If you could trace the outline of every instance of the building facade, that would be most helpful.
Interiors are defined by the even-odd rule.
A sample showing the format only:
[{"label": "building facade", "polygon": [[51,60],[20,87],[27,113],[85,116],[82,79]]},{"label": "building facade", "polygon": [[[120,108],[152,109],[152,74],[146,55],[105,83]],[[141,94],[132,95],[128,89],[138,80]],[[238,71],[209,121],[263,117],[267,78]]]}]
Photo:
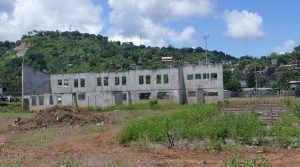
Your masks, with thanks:
[{"label": "building facade", "polygon": [[102,106],[119,105],[137,103],[148,101],[151,96],[156,97],[161,102],[194,103],[216,103],[223,100],[223,69],[221,64],[201,64],[197,65],[186,65],[182,67],[152,70],[132,70],[120,72],[86,73],[62,74],[48,74],[34,69],[26,65],[23,65],[23,76],[22,80],[23,94],[23,108],[34,110],[60,104],[64,105],[93,106]]}]

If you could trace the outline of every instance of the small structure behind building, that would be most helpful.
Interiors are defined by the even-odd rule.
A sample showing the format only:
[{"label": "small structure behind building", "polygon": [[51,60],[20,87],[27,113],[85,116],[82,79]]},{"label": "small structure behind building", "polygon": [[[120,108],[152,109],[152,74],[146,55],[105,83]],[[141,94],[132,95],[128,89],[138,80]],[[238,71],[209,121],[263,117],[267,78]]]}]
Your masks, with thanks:
[{"label": "small structure behind building", "polygon": [[300,81],[290,81],[289,83],[290,85],[290,89],[295,91],[295,97],[300,97]]},{"label": "small structure behind building", "polygon": [[161,61],[162,59],[162,62],[173,62],[174,58],[171,56],[167,56],[169,57],[162,57]]}]

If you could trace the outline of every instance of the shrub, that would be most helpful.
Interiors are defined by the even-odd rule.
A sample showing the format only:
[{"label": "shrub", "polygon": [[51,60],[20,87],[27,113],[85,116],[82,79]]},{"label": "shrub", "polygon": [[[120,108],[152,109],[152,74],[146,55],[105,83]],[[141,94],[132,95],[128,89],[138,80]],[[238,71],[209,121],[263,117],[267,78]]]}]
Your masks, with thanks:
[{"label": "shrub", "polygon": [[158,102],[157,97],[153,96],[150,96],[149,100],[150,106],[152,106],[158,104]]},{"label": "shrub", "polygon": [[223,141],[227,138],[229,138],[234,139],[243,143],[244,144],[251,144],[253,138],[257,137],[261,137],[265,132],[263,122],[256,117],[255,115],[251,114],[242,114],[238,115],[227,115],[216,117],[210,121],[203,124],[203,128],[205,128],[205,132],[201,133],[207,136],[204,136],[213,140],[223,140]]},{"label": "shrub", "polygon": [[222,115],[217,111],[217,107],[214,105],[194,105],[183,111],[173,113],[168,115],[156,116],[140,120],[134,120],[129,122],[123,129],[119,135],[119,139],[120,143],[127,143],[131,141],[137,141],[140,137],[145,135],[151,141],[167,141],[170,136],[175,140],[184,139],[201,139],[210,138],[212,141],[212,148],[220,150],[226,138],[235,139],[250,145],[253,138],[262,136],[265,132],[263,122],[257,118],[257,116],[253,114],[229,115]]},{"label": "shrub", "polygon": [[9,113],[18,113],[22,112],[22,107],[20,102],[0,102],[0,112]]},{"label": "shrub", "polygon": [[235,153],[232,156],[231,154],[230,162],[229,164],[225,164],[225,167],[269,167],[271,166],[269,161],[263,156],[260,155],[255,157],[254,159],[243,159],[239,154]]},{"label": "shrub", "polygon": [[275,122],[271,130],[271,135],[277,137],[277,142],[281,145],[288,145],[291,143],[290,138],[293,137],[300,137],[300,121],[298,117],[291,115],[285,115],[277,121]]},{"label": "shrub", "polygon": [[127,143],[131,141],[135,141],[141,136],[146,135],[150,141],[167,141],[167,132],[171,133],[175,139],[194,137],[190,133],[190,127],[196,127],[196,125],[205,120],[213,117],[213,115],[218,115],[217,109],[215,105],[194,105],[190,106],[188,110],[173,113],[168,115],[164,115],[156,116],[144,119],[138,120],[129,121],[123,129],[119,135],[119,141],[122,143]]},{"label": "shrub", "polygon": [[136,141],[142,137],[146,137],[150,141],[166,141],[167,138],[166,133],[166,126],[165,124],[166,120],[166,116],[162,115],[164,116],[156,116],[151,118],[138,120],[133,121],[129,121],[118,136],[120,143],[124,143],[123,144],[127,143],[131,141]]}]

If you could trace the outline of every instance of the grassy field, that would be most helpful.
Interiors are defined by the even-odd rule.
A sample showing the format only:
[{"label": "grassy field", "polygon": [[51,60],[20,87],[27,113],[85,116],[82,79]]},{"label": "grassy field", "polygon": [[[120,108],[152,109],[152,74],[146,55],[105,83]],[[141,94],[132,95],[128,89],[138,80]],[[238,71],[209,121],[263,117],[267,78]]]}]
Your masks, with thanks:
[{"label": "grassy field", "polygon": [[[168,114],[162,114],[148,118],[129,121],[123,128],[118,137],[120,143],[126,144],[132,141],[139,141],[143,140],[153,142],[161,141],[172,145],[174,142],[186,139],[190,141],[197,140],[209,140],[208,148],[217,149],[223,149],[226,144],[225,140],[230,139],[241,145],[270,146],[274,146],[285,147],[290,146],[298,142],[300,137],[300,119],[297,108],[297,104],[300,104],[298,99],[292,98],[278,98],[276,101],[287,105],[291,110],[293,114],[289,115],[285,115],[275,122],[270,129],[256,114],[242,114],[236,115],[219,113],[217,105],[190,105],[177,107],[178,111]],[[238,104],[249,105],[248,97],[244,99],[239,99],[238,103],[233,99],[228,99],[231,101],[224,103],[228,103],[231,105]],[[275,101],[275,99],[268,99],[267,97],[265,105]],[[165,106],[159,106],[155,109],[165,109]],[[174,104],[168,104],[172,106]]]},{"label": "grassy field", "polygon": [[162,111],[169,110],[183,110],[191,106],[192,105],[182,105],[175,103],[163,103],[165,104],[156,103],[152,104],[148,102],[144,102],[146,103],[139,103],[127,105],[117,105],[105,107],[88,107],[87,110],[93,112],[102,112],[106,111],[123,110],[131,111],[136,110],[164,110]]},{"label": "grassy field", "polygon": [[296,102],[299,104],[300,104],[300,100],[299,98],[291,97],[239,97],[235,98],[225,98],[223,103],[235,106],[241,105],[245,105],[262,104],[270,104],[285,105],[292,104]]},{"label": "grassy field", "polygon": [[[36,156],[42,155],[60,165],[65,164],[79,165],[92,161],[91,157],[95,155],[102,155],[106,159],[110,159],[111,163],[116,161],[115,157],[123,159],[117,156],[131,154],[126,159],[142,155],[149,151],[150,146],[156,143],[162,144],[165,148],[174,144],[174,149],[167,150],[171,153],[166,153],[164,157],[177,151],[178,157],[185,156],[177,148],[190,143],[196,143],[192,148],[208,150],[228,150],[232,147],[238,147],[245,148],[245,146],[264,148],[292,147],[295,143],[299,142],[300,134],[300,121],[297,112],[298,99],[292,99],[283,99],[284,104],[288,105],[295,113],[291,115],[285,115],[278,120],[270,127],[255,114],[241,114],[237,115],[221,114],[217,105],[209,104],[184,105],[174,104],[144,103],[125,106],[114,106],[102,108],[87,108],[93,114],[104,115],[110,122],[101,126],[92,124],[81,126],[39,129],[15,133],[7,133],[10,125],[18,116],[22,119],[31,117],[35,114],[28,112],[20,112],[20,104],[12,103],[0,107],[0,144],[2,139],[5,144],[1,146],[11,154],[14,150],[17,156],[20,150],[29,150],[23,154],[29,157],[28,153],[34,157],[33,151],[37,151]],[[261,166],[269,166],[269,161],[262,156],[242,157],[234,153],[224,166],[230,167],[241,166],[253,166],[261,164]],[[0,166],[19,166],[25,162],[29,164],[32,163],[29,159],[18,161],[18,159],[14,159],[10,161],[2,161],[0,156]],[[81,160],[74,156],[79,151],[90,159],[87,161]],[[156,152],[150,155],[145,155],[144,159],[157,156]],[[117,164],[132,164],[121,159]],[[111,154],[111,150],[119,150],[111,157],[107,155]],[[57,154],[64,153],[54,159],[52,152]],[[191,151],[193,153],[185,155],[188,157],[195,154]],[[132,150],[128,150],[128,147],[123,147],[123,145],[129,146]],[[156,161],[149,158],[147,162]],[[246,98],[243,104],[248,104]],[[234,104],[236,99],[231,99]],[[50,155],[48,149],[52,149]],[[240,105],[242,100],[238,100]],[[101,151],[105,148],[105,153]],[[210,154],[206,152],[205,155]]]},{"label": "grassy field", "polygon": [[18,113],[22,112],[22,108],[21,104],[22,106],[21,102],[8,102],[0,101],[0,113]]}]

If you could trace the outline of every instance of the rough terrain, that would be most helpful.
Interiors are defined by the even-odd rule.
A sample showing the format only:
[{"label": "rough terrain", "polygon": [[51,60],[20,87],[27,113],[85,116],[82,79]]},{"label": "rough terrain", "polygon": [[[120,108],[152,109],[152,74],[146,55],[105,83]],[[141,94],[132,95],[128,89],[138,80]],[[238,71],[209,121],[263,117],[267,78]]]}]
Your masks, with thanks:
[{"label": "rough terrain", "polygon": [[[186,166],[207,166],[215,167],[224,166],[230,157],[231,151],[227,150],[219,152],[217,151],[209,151],[202,149],[191,149],[183,147],[170,148],[158,143],[151,144],[144,148],[135,143],[128,146],[123,146],[118,144],[116,138],[122,124],[128,120],[148,116],[161,111],[112,111],[103,113],[89,114],[90,118],[103,118],[104,122],[99,124],[98,120],[89,122],[86,124],[79,121],[76,123],[69,123],[65,125],[53,126],[49,124],[40,128],[30,128],[26,130],[10,129],[3,129],[0,133],[0,162],[7,163],[16,163],[26,167],[43,166],[133,166],[177,166],[181,167]],[[294,167],[299,166],[300,162],[300,149],[283,149],[277,150],[267,149],[263,153],[258,149],[249,149],[239,149],[240,154],[246,157],[253,157],[262,154],[268,158],[272,166],[285,166]],[[17,118],[21,116],[21,120],[27,120],[27,116],[30,120],[34,120],[39,116],[31,114],[25,116],[21,114],[2,114],[0,116],[0,126],[5,126],[14,122]]]}]

